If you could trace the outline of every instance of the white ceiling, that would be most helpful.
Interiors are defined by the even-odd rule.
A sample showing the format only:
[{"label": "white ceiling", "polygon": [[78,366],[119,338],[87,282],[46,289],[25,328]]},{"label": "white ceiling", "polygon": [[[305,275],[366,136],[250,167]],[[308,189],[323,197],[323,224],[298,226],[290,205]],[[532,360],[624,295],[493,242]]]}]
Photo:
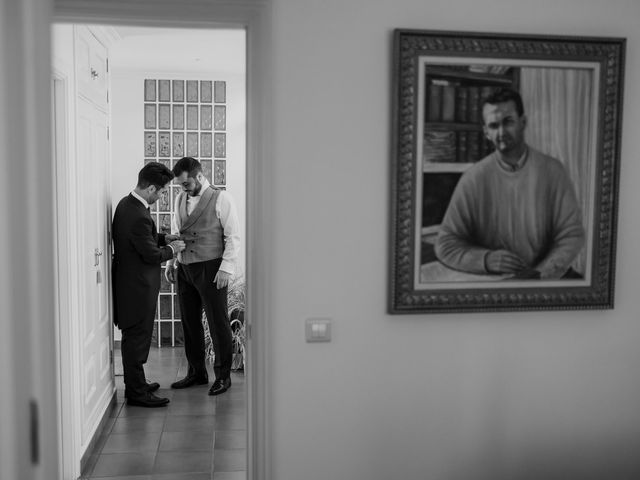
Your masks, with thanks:
[{"label": "white ceiling", "polygon": [[109,49],[110,63],[113,69],[142,70],[153,72],[185,72],[216,71],[227,74],[245,74],[245,31],[240,29],[186,29],[118,26],[113,28],[120,39]]}]

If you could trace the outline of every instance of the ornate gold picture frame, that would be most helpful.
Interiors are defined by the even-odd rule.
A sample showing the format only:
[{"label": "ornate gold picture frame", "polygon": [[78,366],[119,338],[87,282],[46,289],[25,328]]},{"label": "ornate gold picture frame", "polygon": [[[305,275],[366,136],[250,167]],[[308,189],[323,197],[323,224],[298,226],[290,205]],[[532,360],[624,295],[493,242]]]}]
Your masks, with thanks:
[{"label": "ornate gold picture frame", "polygon": [[[625,44],[622,38],[562,37],[484,33],[395,30],[394,35],[394,62],[389,299],[389,313],[420,313],[613,308],[614,292],[616,231]],[[511,144],[524,145],[513,165],[504,161]],[[521,99],[521,109],[515,100],[504,100],[514,90]]]}]

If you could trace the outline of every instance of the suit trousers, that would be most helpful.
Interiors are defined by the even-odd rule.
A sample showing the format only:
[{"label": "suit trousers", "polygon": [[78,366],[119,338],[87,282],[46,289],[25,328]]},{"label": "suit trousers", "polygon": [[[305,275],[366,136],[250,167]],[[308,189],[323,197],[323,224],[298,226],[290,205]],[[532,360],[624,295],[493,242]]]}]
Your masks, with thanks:
[{"label": "suit trousers", "polygon": [[147,391],[146,384],[146,379],[143,365],[147,362],[150,347],[154,321],[153,316],[131,326],[121,329],[122,333],[121,349],[123,366],[123,374],[126,392],[129,398],[136,398],[145,395]]},{"label": "suit trousers", "polygon": [[185,352],[189,365],[188,374],[199,376],[206,375],[204,329],[202,323],[202,313],[203,307],[205,312],[212,341],[215,358],[214,363],[214,370],[215,378],[225,379],[230,377],[233,349],[232,335],[227,305],[227,286],[219,290],[214,283],[214,279],[222,262],[220,258],[211,260],[189,264],[179,264],[177,278],[177,289],[185,342]]}]

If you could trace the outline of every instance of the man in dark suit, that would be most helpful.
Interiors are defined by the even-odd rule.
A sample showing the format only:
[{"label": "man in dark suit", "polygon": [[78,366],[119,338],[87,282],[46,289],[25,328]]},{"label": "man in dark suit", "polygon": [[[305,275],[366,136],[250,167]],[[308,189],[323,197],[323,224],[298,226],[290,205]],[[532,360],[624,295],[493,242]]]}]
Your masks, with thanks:
[{"label": "man in dark suit", "polygon": [[150,347],[157,299],[160,287],[161,263],[172,258],[185,247],[185,243],[175,236],[159,234],[149,212],[149,206],[156,202],[161,195],[165,193],[174,174],[162,163],[152,162],[145,165],[139,173],[137,187],[120,201],[115,211],[112,230],[114,253],[112,272],[114,307],[114,322],[122,332],[122,359],[124,372],[125,394],[128,404],[146,407],[160,407],[168,404],[170,399],[157,397],[153,392],[159,388],[159,383],[147,383],[143,366],[147,360]]}]

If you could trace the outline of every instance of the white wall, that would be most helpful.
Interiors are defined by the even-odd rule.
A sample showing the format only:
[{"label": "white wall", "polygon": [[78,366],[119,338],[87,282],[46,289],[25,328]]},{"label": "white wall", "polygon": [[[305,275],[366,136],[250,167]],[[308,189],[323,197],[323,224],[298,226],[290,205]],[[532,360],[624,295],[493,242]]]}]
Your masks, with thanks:
[{"label": "white wall", "polygon": [[[636,212],[639,201],[640,163],[635,159],[640,143],[634,129],[640,122],[640,95],[634,85],[640,84],[640,3],[620,0],[511,1],[337,0],[273,0],[274,157],[268,160],[274,172],[271,200],[274,243],[272,281],[272,314],[269,341],[270,411],[273,480],[376,479],[569,479],[640,478],[640,326],[637,303],[640,274],[640,218]],[[386,314],[388,249],[392,57],[392,30],[397,27],[420,29],[628,37],[622,148],[615,310],[585,311],[390,316]],[[304,341],[304,319],[324,315],[334,318],[334,338],[329,344],[309,344]]]},{"label": "white wall", "polygon": [[126,36],[110,49],[111,108],[112,194],[114,209],[120,199],[136,186],[138,172],[143,167],[144,155],[143,133],[144,129],[144,78],[195,80],[226,80],[227,106],[227,160],[226,165],[227,189],[234,198],[241,223],[241,252],[238,264],[238,273],[245,272],[245,249],[246,189],[245,182],[246,160],[246,125],[245,34],[243,30],[171,30],[135,29],[132,36]]}]

